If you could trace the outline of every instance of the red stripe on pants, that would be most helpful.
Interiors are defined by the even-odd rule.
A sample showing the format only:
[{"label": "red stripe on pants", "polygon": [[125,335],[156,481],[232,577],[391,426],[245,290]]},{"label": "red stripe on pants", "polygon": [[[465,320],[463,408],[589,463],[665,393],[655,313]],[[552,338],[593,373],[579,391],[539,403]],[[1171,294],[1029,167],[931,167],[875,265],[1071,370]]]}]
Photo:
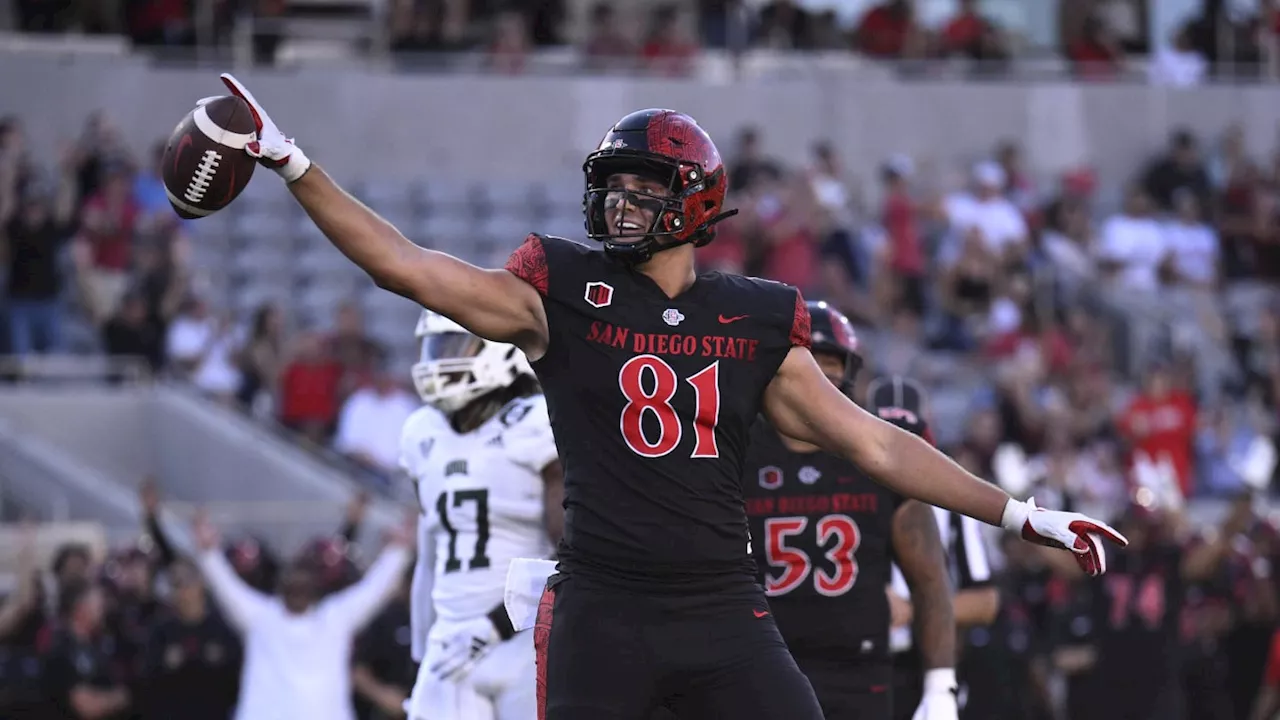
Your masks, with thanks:
[{"label": "red stripe on pants", "polygon": [[554,603],[556,594],[554,589],[546,588],[541,596],[536,616],[534,631],[534,643],[536,662],[536,688],[537,716],[538,720],[546,720],[547,678],[547,654],[552,624]]}]

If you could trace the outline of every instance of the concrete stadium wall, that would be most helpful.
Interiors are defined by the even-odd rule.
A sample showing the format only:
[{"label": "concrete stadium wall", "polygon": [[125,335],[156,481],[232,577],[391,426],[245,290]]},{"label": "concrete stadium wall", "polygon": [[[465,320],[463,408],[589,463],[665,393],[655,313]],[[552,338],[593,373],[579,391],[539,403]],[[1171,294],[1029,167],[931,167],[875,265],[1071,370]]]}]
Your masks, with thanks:
[{"label": "concrete stadium wall", "polygon": [[[1179,91],[1135,85],[1026,84],[892,81],[882,70],[861,70],[854,63],[845,69],[816,64],[809,73],[735,83],[626,78],[445,76],[411,75],[361,69],[305,68],[290,71],[248,70],[238,74],[267,106],[280,125],[341,180],[376,174],[392,179],[439,174],[474,181],[497,173],[517,179],[569,178],[579,171],[581,160],[612,121],[635,108],[664,105],[693,114],[731,153],[732,133],[744,123],[762,128],[768,152],[785,158],[804,159],[815,139],[833,138],[853,171],[867,175],[891,151],[941,163],[970,160],[1004,137],[1022,141],[1032,170],[1046,175],[1083,162],[1093,163],[1107,179],[1123,178],[1162,144],[1171,128],[1184,125],[1209,138],[1239,120],[1254,150],[1271,150],[1280,120],[1280,96],[1270,87],[1222,86]],[[157,69],[136,58],[14,53],[0,56],[0,114],[15,113],[25,118],[36,150],[49,153],[78,134],[88,112],[104,109],[136,151],[165,136],[200,97],[224,92],[214,69]]]}]

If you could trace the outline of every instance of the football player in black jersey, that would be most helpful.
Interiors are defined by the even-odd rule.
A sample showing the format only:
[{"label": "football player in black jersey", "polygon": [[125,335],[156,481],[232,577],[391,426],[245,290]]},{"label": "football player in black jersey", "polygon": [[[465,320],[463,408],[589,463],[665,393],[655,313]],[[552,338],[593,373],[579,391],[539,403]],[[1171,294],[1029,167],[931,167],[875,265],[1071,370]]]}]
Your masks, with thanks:
[{"label": "football player in black jersey", "polygon": [[[1070,550],[1091,573],[1103,570],[1103,539],[1124,543],[1112,529],[1081,515],[1040,510],[965,472],[922,440],[863,411],[829,383],[810,353],[810,317],[797,290],[784,284],[695,269],[694,249],[711,241],[721,220],[728,176],[712,139],[688,115],[656,108],[630,113],[609,129],[584,164],[586,231],[594,248],[561,238],[530,234],[502,270],[483,270],[444,253],[419,247],[344,191],[283,134],[252,95],[230,75],[222,75],[225,85],[252,108],[257,133],[225,138],[282,175],[294,197],[335,246],[379,284],[455,321],[480,337],[516,345],[529,358],[545,393],[565,476],[565,526],[557,573],[548,579],[534,618],[513,617],[513,626],[534,621],[542,715],[557,720],[642,718],[664,699],[680,707],[683,716],[800,720],[822,716],[810,684],[795,665],[771,617],[750,556],[740,476],[750,426],[762,411],[781,433],[846,457],[895,492],[1008,528],[1030,541]],[[521,126],[517,120],[504,143],[518,154]]]},{"label": "football player in black jersey", "polygon": [[[843,458],[821,451],[817,446],[783,436],[763,417],[752,428],[742,484],[755,555],[773,616],[795,660],[813,686],[827,720],[889,720],[892,709],[893,670],[889,654],[890,607],[886,592],[892,562],[896,559],[911,587],[916,629],[930,689],[916,711],[917,720],[953,720],[957,717],[954,671],[956,634],[944,551],[931,507],[880,486]],[[849,395],[862,361],[854,332],[846,317],[823,302],[810,302],[812,355],[831,383]],[[919,435],[925,435],[924,422],[910,407],[875,407],[881,417]]]}]

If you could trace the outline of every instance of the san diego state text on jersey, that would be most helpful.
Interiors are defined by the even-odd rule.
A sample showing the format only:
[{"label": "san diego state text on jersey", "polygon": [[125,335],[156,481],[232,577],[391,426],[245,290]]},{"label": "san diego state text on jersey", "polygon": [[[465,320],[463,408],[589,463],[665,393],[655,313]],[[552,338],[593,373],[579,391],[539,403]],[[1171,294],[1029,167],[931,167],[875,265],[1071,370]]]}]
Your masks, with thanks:
[{"label": "san diego state text on jersey", "polygon": [[686,580],[690,577],[753,572],[744,552],[748,532],[741,502],[739,474],[750,425],[758,413],[763,392],[792,346],[809,343],[809,318],[802,298],[794,288],[774,282],[717,273],[703,273],[685,293],[671,299],[648,277],[598,251],[564,239],[531,235],[506,265],[508,269],[534,286],[542,296],[551,337],[546,355],[533,364],[545,391],[565,473],[566,527],[560,557],[568,568],[622,570],[640,580]]},{"label": "san diego state text on jersey", "polygon": [[752,429],[743,485],[753,549],[777,624],[792,652],[798,659],[815,657],[847,662],[860,655],[869,658],[887,657],[889,612],[884,590],[890,577],[892,522],[901,497],[874,482],[849,462],[825,452],[800,453],[789,450],[771,425],[761,417]]},{"label": "san diego state text on jersey", "polygon": [[443,414],[431,407],[420,408],[405,424],[401,438],[402,465],[415,481],[423,518],[434,538],[435,562],[432,603],[439,618],[448,622],[478,617],[502,602],[509,561],[519,557],[548,557],[551,551],[544,524],[542,470],[557,457],[543,396],[515,399],[472,433],[456,434]]}]

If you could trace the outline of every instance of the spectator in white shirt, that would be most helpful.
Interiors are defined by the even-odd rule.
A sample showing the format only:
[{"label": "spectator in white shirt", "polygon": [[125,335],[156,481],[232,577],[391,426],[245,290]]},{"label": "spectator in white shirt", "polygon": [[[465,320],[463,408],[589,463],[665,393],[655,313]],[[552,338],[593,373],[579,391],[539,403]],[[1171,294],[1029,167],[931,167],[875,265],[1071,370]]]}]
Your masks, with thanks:
[{"label": "spectator in white shirt", "polygon": [[983,240],[990,251],[1007,262],[1021,258],[1027,248],[1028,230],[1024,217],[1018,209],[1003,193],[1007,179],[1003,167],[992,161],[984,161],[975,166],[973,172],[974,193],[953,195],[945,200],[945,212],[956,236],[962,237],[971,227],[981,231]]},{"label": "spectator in white shirt", "polygon": [[241,342],[228,319],[216,317],[201,298],[193,296],[185,301],[178,315],[169,326],[166,337],[166,353],[172,370],[180,377],[191,380],[200,390],[214,397],[231,401],[241,382],[241,374],[233,359]]},{"label": "spectator in white shirt", "polygon": [[1196,50],[1190,36],[1189,29],[1184,26],[1175,31],[1172,44],[1159,47],[1151,59],[1148,69],[1149,80],[1153,85],[1184,88],[1201,84],[1207,72],[1207,62],[1204,56]]},{"label": "spectator in white shirt", "polygon": [[1160,225],[1152,216],[1153,201],[1139,185],[1133,185],[1127,190],[1123,211],[1109,218],[1103,225],[1097,256],[1101,270],[1114,282],[1129,290],[1154,291],[1159,287],[1159,270],[1167,255],[1165,236]]},{"label": "spectator in white shirt", "polygon": [[397,384],[394,377],[383,368],[376,372],[370,384],[357,390],[346,400],[339,414],[334,445],[336,450],[373,469],[388,473],[392,472],[399,466],[399,434],[404,422],[421,405]]},{"label": "spectator in white shirt", "polygon": [[316,569],[300,563],[286,570],[280,581],[280,597],[266,596],[241,581],[221,551],[219,533],[204,516],[198,516],[193,530],[199,551],[197,561],[213,594],[228,621],[244,637],[245,655],[235,720],[354,720],[350,658],[355,636],[393,594],[410,559],[409,544],[414,537],[413,518],[390,534],[388,545],[357,584],[319,600]]},{"label": "spectator in white shirt", "polygon": [[1174,274],[1180,284],[1202,289],[1212,289],[1217,285],[1218,276],[1219,239],[1215,230],[1203,221],[1200,204],[1195,194],[1184,188],[1175,192],[1174,198],[1176,215],[1164,225],[1165,240]]}]

